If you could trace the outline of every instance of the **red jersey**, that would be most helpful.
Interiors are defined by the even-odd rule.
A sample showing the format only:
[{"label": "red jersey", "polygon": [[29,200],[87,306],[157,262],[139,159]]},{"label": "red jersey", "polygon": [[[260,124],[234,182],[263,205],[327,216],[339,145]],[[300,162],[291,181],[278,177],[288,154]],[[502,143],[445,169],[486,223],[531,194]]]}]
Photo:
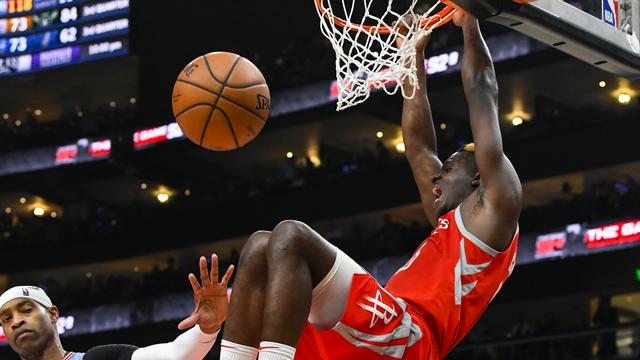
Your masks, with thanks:
[{"label": "red jersey", "polygon": [[516,257],[518,235],[517,231],[508,249],[503,252],[496,251],[465,229],[459,207],[440,218],[437,227],[416,251],[410,260],[391,277],[386,286],[388,291],[413,305],[425,313],[431,324],[444,357],[472,328],[513,270]]},{"label": "red jersey", "polygon": [[[368,274],[354,274],[348,302],[342,319],[333,329],[319,333],[309,325],[304,330],[295,359],[412,359],[429,360],[442,359],[472,328],[513,270],[515,264],[518,236],[517,231],[508,249],[503,252],[496,251],[465,229],[458,207],[439,218],[437,227],[415,252],[405,265],[397,271],[383,288]],[[317,355],[320,348],[324,350],[322,357]]]}]

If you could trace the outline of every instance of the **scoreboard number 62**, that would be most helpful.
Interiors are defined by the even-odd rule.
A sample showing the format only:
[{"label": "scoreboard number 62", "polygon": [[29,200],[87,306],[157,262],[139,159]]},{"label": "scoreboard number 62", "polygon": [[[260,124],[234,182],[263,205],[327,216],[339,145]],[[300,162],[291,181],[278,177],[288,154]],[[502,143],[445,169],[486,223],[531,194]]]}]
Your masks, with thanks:
[{"label": "scoreboard number 62", "polygon": [[60,42],[64,44],[72,42],[75,42],[77,39],[77,35],[78,31],[76,27],[68,27],[70,28],[65,28],[60,31],[59,39],[60,37]]}]

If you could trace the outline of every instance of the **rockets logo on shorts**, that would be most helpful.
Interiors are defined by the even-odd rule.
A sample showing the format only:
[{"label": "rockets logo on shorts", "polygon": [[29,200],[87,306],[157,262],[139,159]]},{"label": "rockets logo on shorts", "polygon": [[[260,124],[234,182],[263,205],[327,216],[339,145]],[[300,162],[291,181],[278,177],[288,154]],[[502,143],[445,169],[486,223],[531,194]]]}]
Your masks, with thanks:
[{"label": "rockets logo on shorts", "polygon": [[419,325],[414,322],[405,302],[389,293],[368,274],[353,274],[351,290],[347,304],[341,320],[329,331],[323,332],[318,335],[322,338],[329,359],[357,359],[364,358],[389,359],[402,359],[405,351],[408,347],[418,342],[424,335]]},{"label": "rockets logo on shorts", "polygon": [[602,20],[606,23],[617,28],[619,24],[619,11],[618,0],[602,0]]},{"label": "rockets logo on shorts", "polygon": [[363,299],[370,303],[371,305],[360,303],[357,304],[365,310],[371,312],[372,314],[371,322],[369,328],[372,328],[376,324],[378,320],[383,320],[384,324],[388,325],[394,317],[397,317],[398,315],[393,304],[391,307],[385,304],[382,300],[382,296],[380,290],[377,290],[375,299],[369,296],[363,296]]}]

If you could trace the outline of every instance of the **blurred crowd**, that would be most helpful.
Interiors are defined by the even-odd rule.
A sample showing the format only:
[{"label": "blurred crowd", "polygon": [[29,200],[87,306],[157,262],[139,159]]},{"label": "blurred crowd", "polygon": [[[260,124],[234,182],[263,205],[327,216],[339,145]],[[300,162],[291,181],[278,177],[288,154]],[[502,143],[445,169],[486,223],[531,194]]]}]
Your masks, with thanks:
[{"label": "blurred crowd", "polygon": [[[189,267],[178,268],[174,258],[170,257],[165,262],[154,265],[150,271],[145,272],[136,267],[128,274],[116,274],[102,271],[98,268],[93,272],[89,272],[67,279],[47,278],[35,285],[45,289],[58,307],[67,311],[104,305],[151,299],[156,296],[174,293],[189,292],[191,287],[187,280],[188,272],[198,273],[195,267],[197,259],[193,259],[193,268]],[[238,265],[238,252],[234,251],[228,258],[219,258],[219,269],[225,269],[232,264]]]},{"label": "blurred crowd", "polygon": [[[156,264],[149,273],[136,268],[128,274],[114,274],[100,271],[100,266],[95,271],[82,274],[70,279],[47,278],[37,285],[47,290],[50,295],[55,298],[58,304],[66,309],[74,309],[111,303],[124,302],[147,297],[190,290],[190,286],[186,280],[186,274],[197,269],[176,266],[175,258],[168,258],[166,263]],[[338,223],[332,224],[330,231],[323,235],[330,241],[351,255],[357,260],[377,259],[385,256],[411,253],[429,232],[429,228],[414,221],[407,225],[393,221],[391,216],[387,214],[377,221],[361,224],[355,221],[348,226]],[[234,249],[229,257],[220,259],[220,269],[226,269],[230,264],[238,265],[239,251]],[[78,277],[82,277],[83,281],[78,281]]]},{"label": "blurred crowd", "polygon": [[311,84],[318,81],[325,81],[335,77],[334,53],[329,42],[319,35],[297,42],[289,41],[278,49],[278,53],[255,53],[249,58],[265,75],[268,84],[271,91],[277,91],[286,90]]},{"label": "blurred crowd", "polygon": [[600,181],[588,187],[581,193],[574,191],[568,183],[564,184],[562,190],[565,196],[543,206],[526,208],[521,217],[520,223],[523,231],[544,231],[572,223],[595,222],[611,219],[631,216],[640,212],[640,180],[627,175],[621,177],[621,181]]},{"label": "blurred crowd", "polygon": [[[455,360],[461,359],[484,360],[535,360],[539,359],[560,360],[606,360],[637,359],[640,355],[640,314],[626,312],[631,318],[621,316],[622,310],[612,304],[611,294],[603,294],[598,299],[597,306],[591,318],[580,311],[578,306],[574,305],[566,314],[561,314],[557,311],[549,310],[546,315],[535,318],[523,312],[513,319],[507,331],[501,332],[480,322],[463,341],[459,347],[448,358]],[[558,317],[565,316],[564,320]]]},{"label": "blurred crowd", "polygon": [[[631,215],[640,211],[640,187],[636,179],[627,176],[625,182],[598,182],[580,194],[575,194],[566,186],[562,186],[568,195],[566,200],[558,200],[544,206],[525,209],[521,217],[521,228],[523,232],[549,231],[554,228],[574,222],[596,221]],[[396,221],[391,214],[386,214],[379,219],[366,222],[354,220],[334,220],[323,230],[323,236],[359,261],[363,261],[403,254],[410,254],[428,235],[432,228],[423,220]],[[86,278],[85,288],[68,288],[54,279],[48,279],[47,287],[54,289],[63,301],[70,301],[69,306],[84,304],[108,303],[133,298],[142,294],[149,295],[174,291],[186,288],[186,282],[175,267],[174,262],[170,261],[147,274],[134,274],[130,277],[95,274]],[[87,241],[82,234],[83,229],[76,226],[64,227],[65,223],[49,217],[31,219],[24,221],[3,213],[0,232],[5,240],[17,240],[21,246],[39,246],[44,242],[51,241],[63,247],[68,246],[75,233],[78,241]],[[98,236],[100,243],[128,232],[127,227],[117,220],[114,214],[103,210],[99,218],[94,219],[98,226],[91,229],[86,236]],[[237,254],[231,259],[224,259],[224,264],[237,263]]]},{"label": "blurred crowd", "polygon": [[0,119],[0,153],[28,149],[72,143],[82,138],[103,137],[110,137],[126,130],[133,131],[138,125],[136,121],[136,105],[128,102],[124,105],[120,104],[113,107],[108,104],[91,109],[78,110],[73,112],[62,114],[59,119],[45,121],[36,115],[36,110],[29,109],[18,119]]},{"label": "blurred crowd", "polygon": [[[146,221],[154,221],[143,217],[136,211],[129,215],[99,203],[90,202],[87,216],[72,221],[46,216],[21,216],[0,212],[0,245],[41,246],[47,245],[66,246],[76,244],[118,242],[121,237],[144,232],[148,236],[153,236],[154,227],[147,226]],[[563,195],[541,206],[529,207],[522,212],[520,225],[523,232],[543,232],[569,224],[608,220],[632,215],[640,210],[640,181],[630,176],[624,176],[618,181],[601,181],[587,187],[581,192],[574,189],[567,183],[562,186]],[[428,232],[423,220],[404,224],[393,222],[389,216],[379,225],[344,224],[338,221],[331,234],[326,235],[347,250],[353,249],[354,257],[373,258],[380,255],[411,251],[418,241],[424,238]],[[388,155],[383,152],[370,160],[317,168],[311,167],[297,168],[292,178],[260,176],[253,181],[234,182],[229,179],[228,186],[222,186],[223,193],[208,206],[223,204],[229,199],[244,199],[267,194],[292,187],[314,186],[314,182],[331,181],[341,177],[347,177],[356,172],[369,168],[385,170]],[[364,242],[374,244],[362,254],[363,249],[356,245]],[[409,243],[401,239],[412,239]]]}]

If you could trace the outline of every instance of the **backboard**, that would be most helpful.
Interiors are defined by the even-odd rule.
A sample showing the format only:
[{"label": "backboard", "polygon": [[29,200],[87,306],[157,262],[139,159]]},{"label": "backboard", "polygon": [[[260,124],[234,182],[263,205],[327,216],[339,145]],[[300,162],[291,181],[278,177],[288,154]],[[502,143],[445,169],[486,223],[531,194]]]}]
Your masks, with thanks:
[{"label": "backboard", "polygon": [[503,25],[527,35],[606,71],[629,78],[640,78],[640,1],[636,0],[463,0],[451,0],[456,5],[482,18]]}]

